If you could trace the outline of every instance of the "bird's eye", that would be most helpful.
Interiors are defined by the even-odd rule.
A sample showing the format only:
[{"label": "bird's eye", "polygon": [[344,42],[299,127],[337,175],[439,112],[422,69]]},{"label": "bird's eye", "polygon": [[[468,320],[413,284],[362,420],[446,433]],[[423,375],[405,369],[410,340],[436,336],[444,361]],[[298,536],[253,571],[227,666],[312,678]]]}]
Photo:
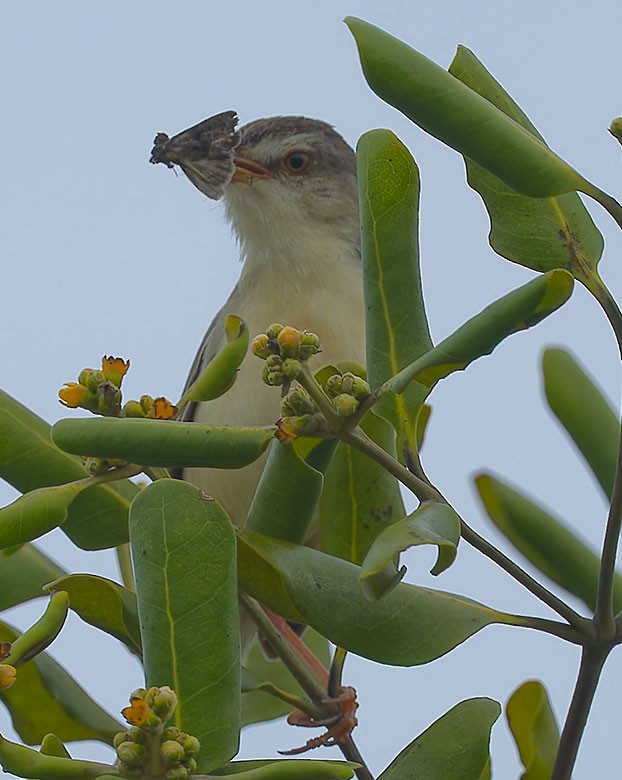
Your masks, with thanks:
[{"label": "bird's eye", "polygon": [[301,174],[307,171],[311,163],[311,157],[308,153],[300,151],[296,151],[288,154],[282,161],[282,166],[285,171],[292,174]]}]

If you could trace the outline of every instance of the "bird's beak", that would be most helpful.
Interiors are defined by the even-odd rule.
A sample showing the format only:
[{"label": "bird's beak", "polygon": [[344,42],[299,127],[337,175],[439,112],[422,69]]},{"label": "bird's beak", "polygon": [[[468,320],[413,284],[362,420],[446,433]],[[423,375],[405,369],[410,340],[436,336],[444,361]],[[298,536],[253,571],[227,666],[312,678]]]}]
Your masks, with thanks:
[{"label": "bird's beak", "polygon": [[233,161],[235,166],[235,170],[231,181],[247,184],[251,184],[258,179],[263,179],[274,178],[273,174],[266,168],[253,160],[242,156],[234,156]]}]

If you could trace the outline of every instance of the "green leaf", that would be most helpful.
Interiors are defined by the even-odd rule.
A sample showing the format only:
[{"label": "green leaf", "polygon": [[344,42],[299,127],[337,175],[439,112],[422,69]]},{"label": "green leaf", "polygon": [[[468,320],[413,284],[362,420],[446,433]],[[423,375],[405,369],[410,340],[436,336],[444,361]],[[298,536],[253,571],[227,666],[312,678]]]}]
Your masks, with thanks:
[{"label": "green leaf", "polygon": [[306,463],[292,446],[275,441],[271,448],[250,507],[246,522],[246,527],[265,535],[301,544],[306,537],[317,509],[324,481],[323,473]]},{"label": "green leaf", "polygon": [[64,743],[53,733],[49,733],[42,740],[40,748],[40,752],[45,755],[69,758],[71,757]]},{"label": "green leaf", "polygon": [[190,467],[204,467],[233,469],[245,466],[259,458],[272,439],[274,432],[272,428],[242,428],[186,423],[168,420],[105,418],[67,419],[59,421],[53,426],[52,435],[56,444],[64,450],[74,453],[87,453],[91,456],[118,459],[147,466],[158,466],[171,468]]},{"label": "green leaf", "polygon": [[[398,482],[387,471],[360,452],[340,442],[331,465],[326,474],[320,507],[321,548],[325,552],[355,563],[361,563],[377,536],[404,514],[403,502]],[[385,421],[373,415],[368,415],[360,426],[373,440],[391,454],[395,454],[395,434]]]},{"label": "green leaf", "polygon": [[112,580],[93,575],[83,574],[72,574],[60,578],[50,583],[47,588],[51,590],[62,590],[68,593],[70,601],[70,608],[86,622],[113,636],[127,646],[129,650],[137,655],[141,655],[141,639],[135,594]]},{"label": "green leaf", "polygon": [[232,762],[217,770],[213,775],[220,776],[230,776],[235,775],[238,780],[299,780],[347,780],[353,777],[356,764],[343,761],[326,761],[303,759],[292,759],[282,760],[239,761]]},{"label": "green leaf", "polygon": [[[520,195],[495,176],[465,157],[468,182],[482,197],[491,221],[490,244],[496,252],[510,260],[535,270],[544,271],[563,267],[578,279],[584,280],[593,275],[603,250],[604,242],[589,213],[576,193],[568,193],[548,198],[532,198]],[[455,77],[503,111],[540,141],[544,142],[538,131],[519,107],[469,49],[460,46],[449,70]]]},{"label": "green leaf", "polygon": [[542,363],[545,393],[549,406],[575,443],[600,484],[607,497],[611,496],[613,490],[620,433],[620,421],[600,390],[570,354],[566,350],[550,348],[544,352]]},{"label": "green leaf", "polygon": [[517,746],[525,771],[521,776],[521,780],[550,780],[559,742],[559,733],[554,714],[545,688],[539,681],[533,680],[524,683],[512,694],[506,705],[506,715],[509,726]]},{"label": "green leaf", "polygon": [[5,507],[0,508],[0,549],[7,549],[33,540],[62,525],[68,517],[69,508],[79,493],[89,487],[88,483],[84,480],[63,485],[41,488],[24,494]]},{"label": "green leaf", "polygon": [[428,352],[404,369],[384,386],[400,393],[412,379],[430,387],[441,379],[458,370],[463,370],[473,361],[492,352],[504,339],[516,332],[532,327],[561,306],[571,295],[573,288],[573,277],[564,270],[553,270],[535,279],[495,301]]},{"label": "green leaf", "polygon": [[45,584],[66,574],[65,570],[59,566],[47,556],[30,543],[17,547],[0,551],[0,611],[45,594],[42,589]]},{"label": "green leaf", "polygon": [[372,90],[388,103],[397,108],[427,132],[488,170],[518,192],[534,197],[546,197],[589,187],[589,183],[538,139],[493,105],[426,57],[380,29],[359,19],[350,16],[345,20],[356,41],[365,77]]},{"label": "green leaf", "polygon": [[[260,687],[263,683],[268,682],[279,688],[295,695],[302,696],[304,692],[280,659],[268,659],[258,642],[254,642],[244,660],[244,670],[250,674],[253,680],[252,684],[243,689],[242,700],[242,726],[254,723],[266,721],[288,714],[292,710],[292,706],[266,692],[262,691]],[[303,641],[328,668],[330,664],[330,654],[327,640],[311,629],[307,629],[302,636]]]},{"label": "green leaf", "polygon": [[270,539],[248,531],[238,533],[238,567],[240,588],[286,618],[310,625],[334,644],[377,662],[405,666],[423,664],[443,655],[485,626],[494,623],[518,624],[519,619],[496,611],[469,599],[452,594],[400,583],[380,602],[370,603],[362,594],[359,587],[360,567],[312,549]]},{"label": "green leaf", "polygon": [[[421,288],[418,239],[419,177],[418,169],[408,150],[394,134],[387,130],[375,130],[362,135],[357,147],[359,198],[361,204],[362,252],[366,309],[367,367],[369,385],[375,389],[432,347]],[[399,451],[416,452],[416,427],[418,412],[428,390],[412,384],[400,395],[387,396],[374,410],[390,422],[400,438]]]},{"label": "green leaf", "polygon": [[[110,744],[115,734],[123,730],[123,726],[98,705],[62,667],[46,653],[42,653],[19,668],[16,680],[11,688],[0,691],[0,699],[10,712],[15,730],[26,744],[39,744],[47,733],[54,732],[62,742],[97,740]],[[0,622],[0,641],[14,642],[19,635],[9,624]]]},{"label": "green leaf", "polygon": [[455,559],[460,535],[460,518],[449,505],[437,503],[427,503],[420,506],[417,510],[388,528],[376,539],[363,561],[360,579],[360,585],[363,593],[368,599],[373,601],[382,597],[400,581],[406,572],[406,566],[398,570],[395,564],[396,556],[412,546],[429,544],[438,546],[438,556],[431,573],[437,575],[449,567]]},{"label": "green leaf", "polygon": [[7,773],[28,778],[37,778],[41,780],[87,780],[91,778],[106,777],[105,773],[115,771],[115,766],[44,754],[10,741],[0,736],[0,762]]},{"label": "green leaf", "polygon": [[[62,452],[51,440],[49,425],[6,393],[0,391],[0,476],[22,493],[49,486],[76,481],[90,476],[80,459]],[[127,542],[127,515],[129,503],[138,490],[137,486],[127,480],[114,484],[94,487],[80,494],[71,505],[67,519],[61,528],[78,547],[90,550],[108,548]]]},{"label": "green leaf", "polygon": [[66,620],[69,608],[68,596],[66,592],[60,591],[51,595],[49,599],[43,616],[30,627],[12,643],[10,653],[5,659],[7,664],[18,667],[42,653],[54,640],[60,632]]},{"label": "green leaf", "polygon": [[[591,609],[595,609],[600,563],[600,557],[558,520],[532,501],[500,480],[487,474],[481,474],[475,478],[475,484],[487,514],[494,524],[531,563],[564,589],[578,597]],[[622,576],[616,573],[614,581],[614,607],[616,613],[622,609]]]},{"label": "green leaf", "polygon": [[180,698],[174,724],[199,738],[202,746],[199,762],[200,772],[206,772],[230,759],[238,750],[240,707],[240,646],[236,570],[235,537],[230,520],[217,502],[207,497],[197,487],[181,481],[164,479],[153,483],[143,490],[133,503],[130,512],[130,539],[136,576],[137,593],[147,686],[170,685]]},{"label": "green leaf", "polygon": [[490,731],[501,712],[499,702],[486,698],[473,698],[461,702],[436,721],[399,754],[377,780],[482,780],[490,760],[489,749]]},{"label": "green leaf", "polygon": [[226,344],[221,350],[205,367],[183,396],[179,404],[180,410],[189,402],[198,402],[212,400],[222,395],[234,384],[238,370],[248,349],[249,339],[248,328],[242,319],[230,313],[226,318],[225,325]]}]

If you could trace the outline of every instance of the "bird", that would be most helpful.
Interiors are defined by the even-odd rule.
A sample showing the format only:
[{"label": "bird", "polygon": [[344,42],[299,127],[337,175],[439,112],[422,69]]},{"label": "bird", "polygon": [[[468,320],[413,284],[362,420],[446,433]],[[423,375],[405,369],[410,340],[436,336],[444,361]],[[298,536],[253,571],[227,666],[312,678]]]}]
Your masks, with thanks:
[{"label": "bird", "polygon": [[[225,214],[240,248],[241,275],[227,300],[212,320],[201,342],[185,386],[185,390],[226,342],[224,324],[228,313],[244,319],[251,337],[276,322],[319,334],[322,358],[316,367],[345,360],[365,363],[365,318],[355,153],[341,135],[327,122],[300,116],[280,116],[258,119],[235,131],[236,112],[225,112],[170,139],[164,134],[157,135],[151,161],[179,164],[189,177],[208,197],[223,199]],[[233,387],[218,399],[187,406],[183,419],[210,424],[243,426],[272,425],[280,416],[279,392],[261,383],[261,362],[250,353],[244,359]],[[218,500],[235,524],[242,528],[263,466],[263,459],[240,470],[185,468],[181,476]],[[203,164],[200,157],[207,142],[213,143],[212,163]]]}]

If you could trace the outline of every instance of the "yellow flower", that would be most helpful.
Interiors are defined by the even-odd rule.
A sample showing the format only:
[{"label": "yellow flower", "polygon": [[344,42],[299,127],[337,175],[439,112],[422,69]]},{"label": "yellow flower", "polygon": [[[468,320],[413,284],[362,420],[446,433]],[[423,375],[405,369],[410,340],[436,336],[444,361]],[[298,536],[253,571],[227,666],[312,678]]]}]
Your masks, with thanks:
[{"label": "yellow flower", "polygon": [[83,385],[74,382],[70,382],[60,389],[58,394],[61,402],[67,407],[72,408],[77,408],[81,406],[85,396],[88,391]]},{"label": "yellow flower", "polygon": [[6,664],[0,664],[0,689],[6,689],[10,687],[15,682],[16,674],[16,669],[12,665]]},{"label": "yellow flower", "polygon": [[130,365],[130,360],[125,361],[121,358],[110,356],[102,356],[102,371],[106,379],[111,382],[117,387],[120,387],[123,378],[129,369]]},{"label": "yellow flower", "polygon": [[164,397],[159,397],[154,400],[147,416],[150,418],[159,419],[170,419],[175,417],[179,409]]},{"label": "yellow flower", "polygon": [[136,698],[132,698],[129,706],[123,709],[121,713],[129,724],[141,727],[145,725],[149,716],[153,712],[144,699]]}]

